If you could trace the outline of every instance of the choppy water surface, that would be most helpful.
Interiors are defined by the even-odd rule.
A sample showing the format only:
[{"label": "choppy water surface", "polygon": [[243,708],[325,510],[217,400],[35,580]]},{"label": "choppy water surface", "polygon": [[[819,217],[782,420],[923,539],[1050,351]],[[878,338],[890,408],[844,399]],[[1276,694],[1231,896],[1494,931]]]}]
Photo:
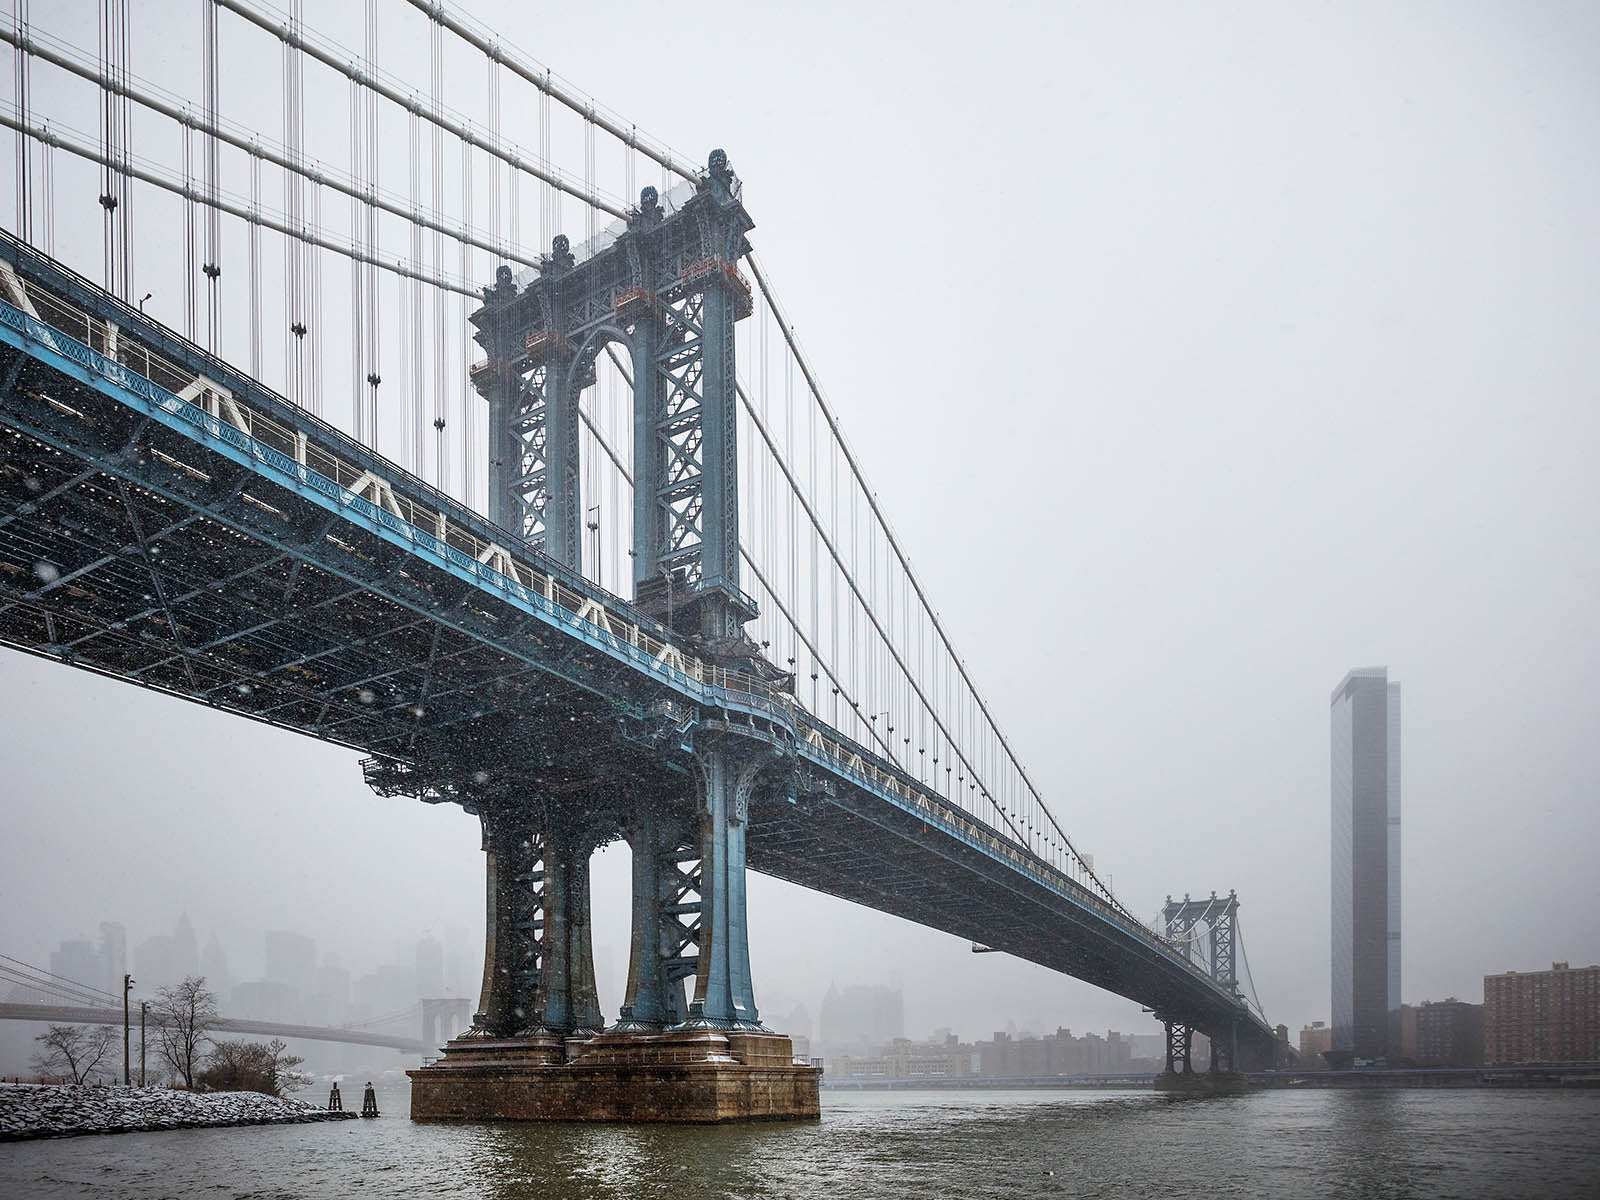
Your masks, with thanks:
[{"label": "choppy water surface", "polygon": [[608,1197],[722,1198],[926,1197],[1600,1197],[1600,1092],[1275,1092],[1234,1099],[1194,1100],[1110,1092],[885,1092],[825,1094],[821,1123],[721,1128],[506,1124],[463,1126],[414,1125],[404,1118],[405,1096],[386,1095],[383,1119],[314,1125],[90,1137],[0,1146],[0,1196],[219,1197],[453,1196],[561,1200]]}]

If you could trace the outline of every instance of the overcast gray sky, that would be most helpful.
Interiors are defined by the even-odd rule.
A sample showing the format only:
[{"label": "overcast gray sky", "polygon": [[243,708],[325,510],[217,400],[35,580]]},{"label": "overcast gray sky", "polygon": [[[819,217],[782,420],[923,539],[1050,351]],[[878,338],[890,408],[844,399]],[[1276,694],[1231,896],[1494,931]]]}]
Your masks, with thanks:
[{"label": "overcast gray sky", "polygon": [[[1385,663],[1404,686],[1404,998],[1480,997],[1483,973],[1600,960],[1592,847],[1600,841],[1600,485],[1594,463],[1600,432],[1600,10],[1585,4],[637,4],[472,4],[475,15],[652,133],[697,155],[720,144],[744,179],[758,246],[874,484],[963,653],[1062,824],[1138,913],[1153,913],[1167,892],[1238,888],[1250,964],[1267,1014],[1292,1026],[1328,1016],[1329,692],[1350,667]],[[259,972],[263,929],[301,928],[361,971],[425,930],[482,932],[482,864],[473,817],[366,792],[353,754],[8,652],[0,660],[0,951],[42,963],[56,940],[118,918],[134,940],[169,930],[180,909],[224,940],[240,974]],[[1134,1004],[945,936],[758,877],[750,914],[757,1000],[768,1013],[818,1001],[830,982],[904,982],[909,1033],[949,1024],[970,1038],[1004,1026],[1149,1029]],[[614,852],[596,863],[597,942],[611,1009],[626,966],[626,877]],[[33,1],[34,21],[63,29],[94,6]],[[196,3],[150,7],[180,34],[198,23]],[[75,209],[97,265],[98,219],[91,190]],[[157,36],[135,29],[136,61]]]}]

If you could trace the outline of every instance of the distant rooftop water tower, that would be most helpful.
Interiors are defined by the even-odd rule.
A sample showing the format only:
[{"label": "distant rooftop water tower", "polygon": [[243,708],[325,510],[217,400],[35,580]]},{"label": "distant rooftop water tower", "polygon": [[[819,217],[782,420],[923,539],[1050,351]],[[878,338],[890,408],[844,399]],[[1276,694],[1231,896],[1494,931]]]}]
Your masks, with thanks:
[{"label": "distant rooftop water tower", "polygon": [[1352,669],[1333,692],[1331,702],[1332,893],[1332,1059],[1336,1064],[1388,1062],[1399,1056],[1401,999],[1401,684],[1388,680],[1386,667]]}]

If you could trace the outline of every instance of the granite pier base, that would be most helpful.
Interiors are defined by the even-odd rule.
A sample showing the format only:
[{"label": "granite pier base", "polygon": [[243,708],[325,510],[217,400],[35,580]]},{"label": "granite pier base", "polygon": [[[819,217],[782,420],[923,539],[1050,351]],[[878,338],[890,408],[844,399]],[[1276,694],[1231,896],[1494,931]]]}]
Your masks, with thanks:
[{"label": "granite pier base", "polygon": [[1196,1096],[1234,1096],[1246,1094],[1252,1089],[1244,1073],[1225,1071],[1172,1072],[1168,1071],[1157,1075],[1154,1086],[1157,1091]]},{"label": "granite pier base", "polygon": [[510,1120],[713,1123],[817,1119],[820,1114],[818,1087],[820,1068],[795,1063],[789,1036],[764,1032],[677,1029],[660,1032],[609,1032],[582,1039],[549,1035],[508,1038],[464,1038],[451,1041],[438,1061],[411,1072],[411,1117],[420,1121]]}]

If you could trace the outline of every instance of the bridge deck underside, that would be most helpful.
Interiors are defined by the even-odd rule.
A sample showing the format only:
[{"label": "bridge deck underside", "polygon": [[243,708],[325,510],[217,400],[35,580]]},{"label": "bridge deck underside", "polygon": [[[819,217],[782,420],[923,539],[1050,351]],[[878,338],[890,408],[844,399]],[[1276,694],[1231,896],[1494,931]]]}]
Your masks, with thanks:
[{"label": "bridge deck underside", "polygon": [[[352,524],[155,424],[26,358],[7,395],[7,425],[0,433],[0,642],[169,693],[427,768],[429,757],[493,781],[538,770],[534,750],[557,739],[569,766],[591,757],[621,778],[646,767],[640,756],[616,741],[614,715],[647,701],[650,694],[588,647],[488,598]],[[0,347],[0,377],[6,372],[16,351]],[[46,396],[84,415],[70,416],[47,404]]]},{"label": "bridge deck underside", "polygon": [[888,806],[845,796],[752,807],[747,860],[754,870],[940,930],[1074,976],[1137,1001],[1173,1019],[1207,1028],[1221,1028],[1234,1013],[1201,995],[1159,955],[1143,947],[1110,924],[908,813]]},{"label": "bridge deck underside", "polygon": [[[673,789],[666,756],[639,742],[639,717],[666,695],[661,683],[397,547],[374,532],[130,409],[97,385],[0,343],[0,643],[389,758],[411,773],[426,797],[464,799],[447,786],[470,776],[481,796],[531,791]],[[897,805],[841,779],[833,795],[752,806],[749,844],[751,868],[1010,952],[1118,992],[1200,1028],[1218,1028],[1240,1014],[1223,995],[1125,929]]]}]

